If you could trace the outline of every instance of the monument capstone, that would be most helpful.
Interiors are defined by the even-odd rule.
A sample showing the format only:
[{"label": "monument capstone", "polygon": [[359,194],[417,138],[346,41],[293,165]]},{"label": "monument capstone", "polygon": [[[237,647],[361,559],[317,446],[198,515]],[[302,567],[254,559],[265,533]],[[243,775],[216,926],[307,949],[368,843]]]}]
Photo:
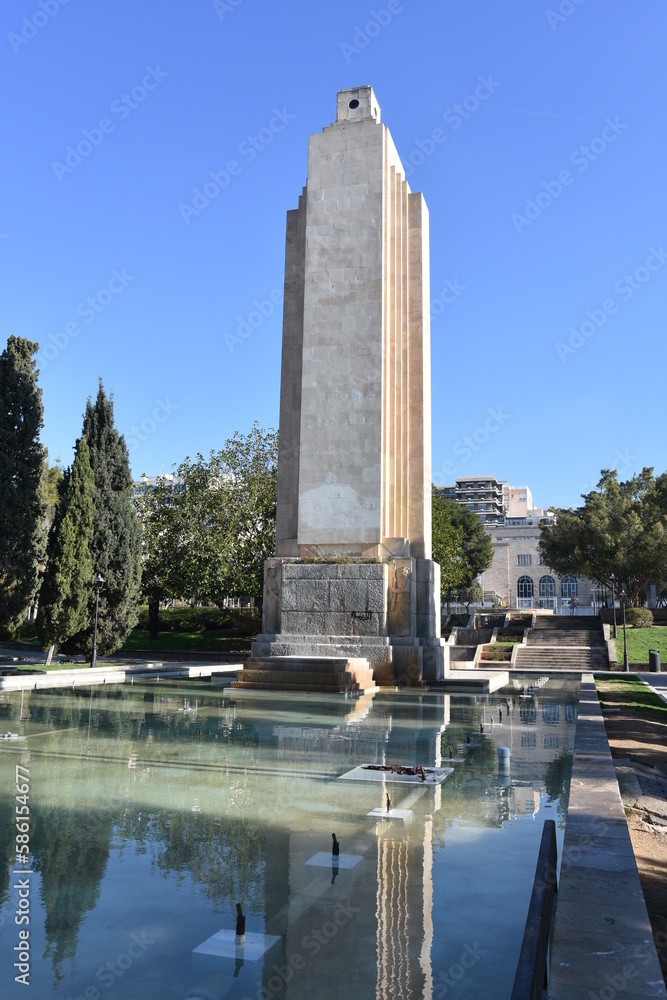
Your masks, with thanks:
[{"label": "monument capstone", "polygon": [[289,661],[328,658],[366,660],[376,684],[415,684],[444,676],[444,644],[440,637],[440,569],[431,558],[429,242],[427,207],[421,194],[410,191],[401,162],[370,85],[338,93],[336,122],[309,138],[307,181],[296,208],[287,217],[279,437],[276,555],[266,561],[262,632],[238,681],[244,688],[276,671],[276,681]]}]

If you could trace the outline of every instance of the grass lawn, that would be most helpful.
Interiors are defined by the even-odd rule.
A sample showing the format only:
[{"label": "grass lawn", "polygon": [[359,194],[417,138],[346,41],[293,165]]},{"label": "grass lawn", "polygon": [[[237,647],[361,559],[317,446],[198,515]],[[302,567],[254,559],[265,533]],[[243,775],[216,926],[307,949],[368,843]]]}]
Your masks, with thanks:
[{"label": "grass lawn", "polygon": [[[644,662],[648,664],[649,656],[649,649],[660,649],[661,664],[667,665],[667,626],[654,626],[644,629],[634,628],[627,628],[627,636],[628,658],[630,662]],[[617,630],[616,649],[618,662],[623,663],[623,631],[622,624],[617,624]]]},{"label": "grass lawn", "polygon": [[[41,673],[66,670],[81,669],[87,669],[90,665],[86,662],[71,662],[53,662],[48,667],[41,663],[36,663],[29,666],[18,666],[19,673]],[[98,660],[98,667],[107,666],[112,667],[118,664],[107,664],[102,660]]]},{"label": "grass lawn", "polygon": [[[618,692],[623,695],[624,704],[642,714],[654,716],[657,712],[662,721],[667,721],[667,704],[639,678],[625,677],[605,677],[596,680],[596,685],[602,706],[618,704]],[[605,688],[615,695],[614,700],[605,701]]]},{"label": "grass lawn", "polygon": [[160,632],[157,640],[151,641],[148,630],[134,628],[122,647],[124,651],[140,650],[163,651],[203,651],[226,652],[247,652],[250,647],[250,639],[239,637],[231,637],[227,634],[215,631],[197,632]]}]

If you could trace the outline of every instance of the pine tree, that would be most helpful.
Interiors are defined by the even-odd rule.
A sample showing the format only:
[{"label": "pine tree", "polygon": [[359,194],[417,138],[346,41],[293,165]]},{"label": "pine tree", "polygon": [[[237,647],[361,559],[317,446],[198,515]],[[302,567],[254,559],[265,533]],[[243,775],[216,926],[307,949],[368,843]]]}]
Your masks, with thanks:
[{"label": "pine tree", "polygon": [[37,371],[33,357],[40,346],[24,338],[10,336],[6,348],[0,356],[0,625],[5,627],[17,623],[34,599],[39,583],[39,571],[44,552],[46,506],[41,482],[45,450],[39,440],[43,414],[41,391],[37,386]]},{"label": "pine tree", "polygon": [[60,497],[47,545],[47,565],[40,594],[37,624],[40,640],[44,646],[61,645],[74,635],[86,629],[89,621],[89,605],[94,573],[91,549],[94,519],[95,484],[87,441],[83,437],[78,444],[72,468],[66,471],[59,487]]},{"label": "pine tree", "polygon": [[[95,482],[95,493],[92,542],[90,547],[93,563],[93,575],[101,574],[105,582],[100,594],[97,637],[99,654],[112,652],[121,645],[138,619],[141,572],[140,557],[141,543],[140,528],[132,502],[133,487],[125,441],[115,428],[112,401],[106,396],[101,381],[95,403],[89,399],[85,410],[82,437],[87,442],[90,452],[90,462]],[[65,651],[79,651],[91,654],[93,641],[94,596],[91,576],[90,587],[89,612],[86,626],[63,645]]]}]

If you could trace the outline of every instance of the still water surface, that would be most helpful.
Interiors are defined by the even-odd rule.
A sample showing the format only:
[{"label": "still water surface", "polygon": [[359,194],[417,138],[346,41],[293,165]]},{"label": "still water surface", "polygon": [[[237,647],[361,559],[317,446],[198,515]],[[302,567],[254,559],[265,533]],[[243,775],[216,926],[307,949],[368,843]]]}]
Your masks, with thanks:
[{"label": "still water surface", "polygon": [[[401,692],[346,700],[335,696],[255,695],[212,689],[206,684],[153,684],[0,695],[0,732],[11,730],[22,738],[0,742],[0,994],[5,997],[101,1000],[206,998],[390,1000],[510,997],[544,819],[555,818],[561,847],[579,689],[579,682],[551,681],[533,698],[519,698],[517,688],[486,697]],[[451,746],[453,772],[439,789],[341,781],[338,776],[363,763],[448,765]],[[28,850],[16,865],[16,764],[29,790]],[[378,823],[366,813],[384,805],[387,792],[409,822]],[[245,947],[233,944],[237,901],[247,916]],[[20,947],[29,954],[29,992],[15,980]],[[510,768],[499,768],[496,747],[511,747]],[[341,844],[338,862],[331,856],[332,831]],[[223,930],[215,945],[195,950]]]}]

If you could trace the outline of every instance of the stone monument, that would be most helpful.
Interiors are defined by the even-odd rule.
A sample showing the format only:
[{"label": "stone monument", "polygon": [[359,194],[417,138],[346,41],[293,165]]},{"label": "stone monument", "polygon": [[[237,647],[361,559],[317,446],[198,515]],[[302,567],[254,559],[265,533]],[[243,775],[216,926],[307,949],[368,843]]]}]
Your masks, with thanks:
[{"label": "stone monument", "polygon": [[308,658],[367,661],[376,684],[415,684],[444,676],[444,644],[440,637],[440,570],[431,559],[430,350],[428,211],[421,194],[411,192],[398,155],[370,85],[338,93],[336,122],[309,138],[307,182],[296,210],[288,212],[287,225],[279,438],[276,556],[266,560],[263,627],[238,685],[270,686],[270,671],[278,682],[299,659],[304,672],[315,662]]}]

